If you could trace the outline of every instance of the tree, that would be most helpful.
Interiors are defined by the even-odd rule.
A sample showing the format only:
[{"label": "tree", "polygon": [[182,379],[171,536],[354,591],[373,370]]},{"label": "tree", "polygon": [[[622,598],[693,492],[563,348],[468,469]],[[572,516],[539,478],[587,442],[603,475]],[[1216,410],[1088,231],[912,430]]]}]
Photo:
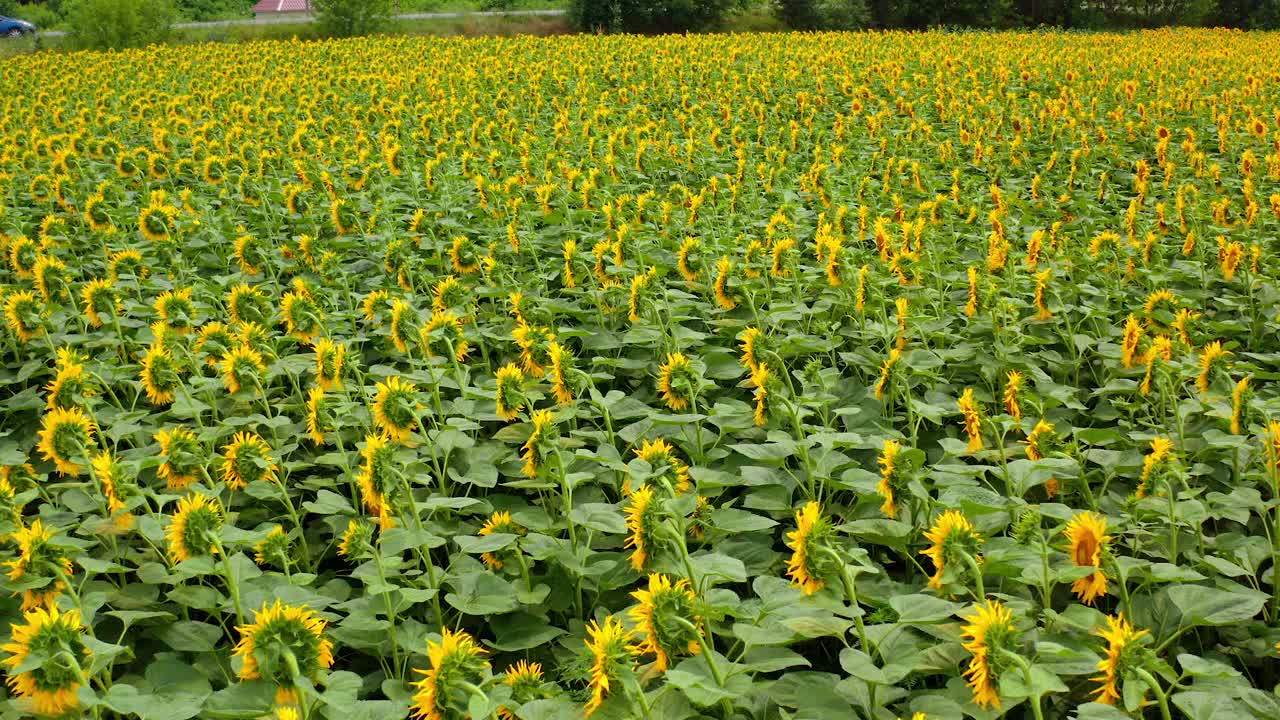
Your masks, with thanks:
[{"label": "tree", "polygon": [[89,49],[113,49],[143,46],[164,41],[168,36],[170,27],[176,16],[176,12],[169,0],[76,0],[67,9],[67,19],[71,40],[78,47]]},{"label": "tree", "polygon": [[332,36],[345,37],[365,35],[387,29],[390,23],[393,10],[393,0],[312,0],[312,4],[317,20],[323,31]]}]

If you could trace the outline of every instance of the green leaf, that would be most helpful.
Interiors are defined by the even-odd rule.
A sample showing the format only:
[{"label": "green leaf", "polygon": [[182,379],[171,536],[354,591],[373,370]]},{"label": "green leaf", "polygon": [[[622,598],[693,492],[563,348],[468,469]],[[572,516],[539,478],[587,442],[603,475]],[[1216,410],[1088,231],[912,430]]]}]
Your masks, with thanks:
[{"label": "green leaf", "polygon": [[222,630],[218,627],[204,622],[192,621],[179,621],[162,629],[157,637],[173,650],[185,652],[207,652],[212,651],[216,648],[218,640],[222,637]]},{"label": "green leaf", "polygon": [[1267,594],[1242,587],[1230,591],[1196,585],[1178,585],[1167,588],[1170,601],[1181,611],[1184,625],[1221,626],[1242,622],[1258,615],[1269,598]]},{"label": "green leaf", "polygon": [[584,503],[573,508],[570,514],[570,518],[575,524],[608,534],[627,534],[627,528],[625,519],[621,512],[613,505],[601,503]]},{"label": "green leaf", "polygon": [[905,624],[929,624],[941,622],[952,617],[967,606],[961,603],[950,602],[934,596],[922,594],[893,596],[889,601],[890,606],[898,613],[898,622]]}]

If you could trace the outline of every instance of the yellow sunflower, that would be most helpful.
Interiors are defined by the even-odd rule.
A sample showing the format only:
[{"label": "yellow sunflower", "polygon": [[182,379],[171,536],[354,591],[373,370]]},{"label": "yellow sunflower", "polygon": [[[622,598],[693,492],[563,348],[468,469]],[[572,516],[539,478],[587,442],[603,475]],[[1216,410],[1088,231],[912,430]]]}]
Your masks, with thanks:
[{"label": "yellow sunflower", "polygon": [[488,653],[477,644],[469,634],[463,631],[453,631],[446,627],[441,629],[442,638],[439,642],[427,641],[428,670],[415,670],[424,677],[410,685],[417,690],[413,697],[413,717],[427,720],[445,720],[451,718],[464,717],[470,696],[467,687],[481,683],[490,665],[483,657]]},{"label": "yellow sunflower", "polygon": [[1015,642],[1018,634],[1013,622],[1012,612],[999,601],[987,600],[985,604],[976,604],[962,629],[963,648],[969,652],[971,657],[964,675],[972,692],[974,703],[984,708],[1001,708],[1001,703],[998,688],[998,681],[1003,665],[999,651],[1010,648]]},{"label": "yellow sunflower", "polygon": [[276,482],[278,467],[271,458],[269,445],[256,433],[239,432],[234,435],[232,442],[224,446],[220,477],[233,490],[243,489],[249,484],[257,481]]},{"label": "yellow sunflower", "polygon": [[38,447],[44,459],[53,461],[59,474],[69,476],[78,476],[83,468],[77,462],[83,459],[87,459],[90,449],[94,446],[96,427],[93,421],[78,407],[56,408],[47,412],[42,419]]},{"label": "yellow sunflower", "polygon": [[820,505],[815,501],[810,501],[796,513],[796,530],[786,533],[786,544],[793,550],[788,562],[788,573],[794,586],[799,587],[805,595],[813,595],[825,586],[826,564],[821,551],[832,532],[831,523],[822,515]]},{"label": "yellow sunflower", "polygon": [[[1069,543],[1068,553],[1076,567],[1100,567],[1103,552],[1111,538],[1106,533],[1107,524],[1105,518],[1095,512],[1081,512],[1072,517],[1064,531]],[[1107,578],[1103,570],[1099,569],[1089,575],[1073,582],[1071,590],[1087,605],[1092,605],[1097,598],[1107,593]]]},{"label": "yellow sunflower", "polygon": [[223,520],[221,506],[217,500],[199,493],[192,493],[181,498],[172,516],[166,536],[172,561],[176,563],[196,557],[216,554],[215,537],[221,527]]},{"label": "yellow sunflower", "polygon": [[91,654],[85,645],[79,610],[62,613],[55,607],[33,609],[24,613],[22,624],[11,624],[11,639],[0,648],[10,654],[1,662],[9,668],[8,684],[12,692],[31,708],[34,714],[49,717],[64,717],[79,707],[78,693],[85,670],[79,665],[82,657]]},{"label": "yellow sunflower", "polygon": [[1103,674],[1092,679],[1100,685],[1093,693],[1095,701],[1103,704],[1114,705],[1122,696],[1119,685],[1126,672],[1137,664],[1137,653],[1141,650],[1137,642],[1149,633],[1147,629],[1136,630],[1123,615],[1107,616],[1107,627],[1095,632],[1107,642],[1106,657],[1096,666]]},{"label": "yellow sunflower", "polygon": [[395,375],[380,383],[376,383],[376,392],[371,412],[376,427],[396,442],[403,444],[407,442],[412,432],[418,423],[416,412],[419,407],[416,385],[405,381]]},{"label": "yellow sunflower", "polygon": [[597,710],[611,694],[616,683],[620,682],[621,672],[630,669],[630,650],[628,644],[632,635],[616,618],[609,616],[602,625],[593,620],[587,626],[588,637],[586,646],[591,658],[590,679],[588,685],[591,695],[584,708],[585,715],[589,717]]},{"label": "yellow sunflower", "polygon": [[630,593],[638,603],[629,613],[638,630],[641,641],[630,648],[635,655],[655,655],[654,671],[665,672],[669,667],[672,659],[683,654],[698,654],[702,647],[695,630],[678,620],[685,620],[696,629],[701,621],[697,606],[697,599],[687,579],[680,579],[674,583],[665,575],[654,573],[648,576],[648,588]]}]

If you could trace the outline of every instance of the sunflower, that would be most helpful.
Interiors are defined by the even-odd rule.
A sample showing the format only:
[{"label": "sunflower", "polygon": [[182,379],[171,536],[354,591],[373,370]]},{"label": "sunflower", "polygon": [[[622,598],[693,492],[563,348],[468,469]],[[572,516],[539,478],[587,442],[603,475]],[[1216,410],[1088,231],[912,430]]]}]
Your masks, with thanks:
[{"label": "sunflower", "polygon": [[27,589],[22,592],[22,611],[37,608],[53,608],[55,599],[64,588],[63,577],[69,577],[73,571],[73,565],[65,549],[52,543],[55,532],[45,526],[40,519],[36,519],[28,526],[21,527],[9,537],[17,547],[17,557],[4,563],[9,567],[8,578],[15,581],[24,578],[43,579],[49,581],[40,589]]},{"label": "sunflower", "polygon": [[380,528],[384,530],[394,526],[389,496],[393,493],[398,484],[397,470],[393,465],[395,451],[391,438],[384,433],[365,436],[365,447],[360,451],[363,459],[361,468],[357,474],[357,482],[361,490],[363,503],[366,509],[379,520]]},{"label": "sunflower", "polygon": [[68,295],[68,285],[66,276],[67,266],[60,260],[49,255],[41,254],[38,258],[32,270],[35,285],[45,303],[52,303]]},{"label": "sunflower", "polygon": [[713,292],[717,305],[723,310],[733,310],[737,305],[737,301],[729,295],[729,284],[732,274],[733,260],[726,255],[721,257],[717,263],[717,272],[713,287]]},{"label": "sunflower", "polygon": [[555,429],[554,416],[551,410],[543,409],[534,412],[529,419],[533,429],[530,436],[523,446],[520,455],[524,462],[522,473],[528,477],[536,477],[545,459],[547,449],[557,438],[552,437],[549,431]]},{"label": "sunflower", "polygon": [[318,338],[311,344],[316,356],[314,373],[318,387],[325,391],[340,389],[342,385],[342,380],[346,354],[346,346],[341,343],[335,343],[327,338]]},{"label": "sunflower", "polygon": [[901,444],[891,439],[885,439],[882,452],[877,461],[880,468],[880,480],[877,485],[877,491],[883,499],[883,503],[880,509],[885,516],[891,519],[897,518],[898,508],[895,497],[895,486],[902,484],[898,474],[898,456],[902,449]]},{"label": "sunflower", "polygon": [[[645,440],[640,448],[634,451],[637,457],[643,460],[651,466],[659,478],[670,472],[673,488],[677,494],[682,494],[691,488],[689,467],[675,455],[675,447],[663,439],[658,439],[653,441]],[[624,494],[630,493],[629,478],[624,483],[623,490]],[[651,480],[645,485],[656,485]]]},{"label": "sunflower", "polygon": [[1130,314],[1127,318],[1123,333],[1121,351],[1121,363],[1124,368],[1131,368],[1135,362],[1144,330],[1143,326],[1134,314]]},{"label": "sunflower", "polygon": [[451,310],[446,309],[438,313],[434,313],[420,331],[419,336],[420,342],[427,347],[430,352],[435,353],[434,344],[439,341],[443,340],[446,348],[452,346],[452,353],[441,353],[442,356],[450,356],[459,363],[465,362],[470,353],[471,343],[466,339],[463,329],[463,320]]},{"label": "sunflower", "polygon": [[1101,686],[1094,692],[1095,701],[1103,704],[1114,705],[1122,696],[1119,685],[1126,672],[1139,664],[1141,648],[1139,641],[1150,633],[1147,629],[1135,630],[1123,615],[1107,616],[1107,628],[1098,630],[1095,633],[1107,641],[1106,657],[1098,663],[1097,667],[1103,674],[1092,679]]},{"label": "sunflower", "polygon": [[690,264],[690,257],[693,251],[697,250],[700,244],[698,240],[692,237],[685,237],[678,249],[677,256],[677,269],[686,282],[693,283],[697,281],[699,271],[693,268]]},{"label": "sunflower", "polygon": [[270,308],[270,299],[263,291],[255,287],[242,283],[235,286],[229,291],[226,303],[231,322],[234,326],[250,322],[262,324],[269,321],[271,317]]},{"label": "sunflower", "polygon": [[247,275],[256,275],[260,273],[259,267],[262,257],[262,249],[253,235],[246,233],[237,237],[233,244],[233,251],[241,271]]},{"label": "sunflower", "polygon": [[1202,315],[1189,308],[1184,307],[1179,309],[1175,315],[1173,329],[1176,333],[1180,343],[1189,347],[1193,345],[1191,337],[1189,325]]},{"label": "sunflower", "polygon": [[180,498],[166,534],[171,560],[176,563],[202,556],[216,554],[216,536],[222,525],[223,520],[221,506],[217,500],[199,493],[193,493]]},{"label": "sunflower", "polygon": [[628,305],[628,319],[633,323],[641,322],[641,306],[646,294],[645,290],[656,276],[656,268],[651,266],[646,272],[636,274],[632,279],[630,289]]},{"label": "sunflower", "polygon": [[400,353],[408,353],[408,339],[414,336],[418,322],[417,314],[408,303],[398,298],[392,301],[389,326],[389,333],[394,346]]},{"label": "sunflower", "polygon": [[658,390],[663,400],[669,409],[676,412],[680,412],[690,407],[696,380],[692,366],[688,358],[683,353],[668,353],[665,363],[661,365],[659,369]]},{"label": "sunflower", "polygon": [[410,684],[417,690],[413,697],[413,717],[428,720],[461,720],[470,716],[465,712],[471,696],[467,688],[482,683],[489,668],[489,662],[483,658],[488,653],[477,644],[469,634],[463,631],[452,631],[446,627],[441,629],[441,640],[427,642],[428,669],[415,671],[424,677]]},{"label": "sunflower", "polygon": [[[1065,534],[1069,544],[1068,553],[1076,567],[1100,567],[1102,556],[1111,538],[1106,533],[1107,524],[1105,518],[1093,512],[1081,512],[1073,516],[1066,527]],[[1089,575],[1072,583],[1072,591],[1087,605],[1092,605],[1097,598],[1107,593],[1107,578],[1103,570],[1099,569]]]},{"label": "sunflower", "polygon": [[828,571],[826,559],[822,552],[834,532],[829,520],[822,516],[820,506],[816,501],[811,501],[796,513],[796,529],[786,534],[786,545],[793,550],[788,562],[788,573],[794,586],[799,587],[805,595],[813,595],[825,585],[825,577]]},{"label": "sunflower", "polygon": [[122,303],[115,290],[113,281],[109,279],[95,279],[86,283],[81,290],[81,298],[84,309],[84,314],[92,328],[101,328],[104,324],[103,315],[117,315],[122,309]]},{"label": "sunflower", "polygon": [[999,601],[988,600],[983,604],[976,604],[967,619],[969,623],[962,627],[963,647],[972,655],[964,674],[972,691],[974,703],[984,708],[1001,708],[1001,702],[998,689],[998,681],[1005,664],[1000,653],[1016,644],[1018,633],[1014,626],[1012,612]]},{"label": "sunflower", "polygon": [[619,620],[610,615],[602,625],[594,621],[588,622],[586,646],[591,658],[590,677],[588,685],[591,695],[584,708],[585,713],[588,717],[601,707],[605,700],[610,696],[615,684],[620,682],[622,672],[631,670],[629,642],[632,636],[631,631],[627,630]]},{"label": "sunflower", "polygon": [[879,379],[874,387],[874,395],[877,400],[883,399],[884,394],[889,382],[893,368],[898,364],[902,354],[902,350],[895,347],[890,349],[889,353],[881,368]]},{"label": "sunflower", "polygon": [[121,492],[128,481],[124,469],[113,455],[107,450],[93,456],[91,463],[94,475],[101,488],[108,510],[117,529],[123,531],[127,530],[134,524],[134,518],[127,510],[126,505],[121,496]]},{"label": "sunflower", "polygon": [[630,648],[634,655],[655,655],[654,671],[663,673],[669,668],[671,659],[683,654],[698,654],[701,648],[700,640],[695,630],[701,621],[697,608],[697,599],[687,579],[680,579],[673,584],[665,575],[654,573],[649,575],[647,589],[630,593],[640,603],[629,612],[641,635],[641,641]]},{"label": "sunflower", "polygon": [[[494,534],[507,534],[520,535],[524,534],[525,529],[513,521],[510,512],[500,511],[492,514],[477,533],[480,536],[488,536]],[[498,571],[504,567],[504,562],[497,554],[489,552],[481,553],[481,559],[486,566]]]},{"label": "sunflower", "polygon": [[904,297],[900,297],[895,300],[896,319],[898,331],[895,343],[895,347],[900,350],[905,349],[907,342],[909,310],[910,303],[908,298]]},{"label": "sunflower", "polygon": [[1004,406],[1009,415],[1019,422],[1022,417],[1021,409],[1019,400],[1021,391],[1024,383],[1024,376],[1019,372],[1015,370],[1007,373],[1005,386],[1002,398]]},{"label": "sunflower", "polygon": [[1231,352],[1223,349],[1221,341],[1213,341],[1204,346],[1199,357],[1199,363],[1201,371],[1196,380],[1196,387],[1203,396],[1208,393],[1212,373],[1219,359],[1232,354]]},{"label": "sunflower", "polygon": [[46,399],[46,409],[51,410],[58,408],[68,409],[82,406],[81,398],[94,395],[96,390],[90,383],[83,364],[79,362],[72,362],[64,364],[59,363],[59,367],[53,380],[44,387],[47,394]]},{"label": "sunflower", "polygon": [[282,567],[288,563],[290,552],[290,544],[288,536],[281,525],[275,525],[269,532],[267,537],[255,544],[255,563],[264,566],[274,564]]},{"label": "sunflower", "polygon": [[382,314],[387,308],[390,296],[388,291],[379,289],[373,291],[366,295],[361,304],[362,314],[365,320],[371,323],[379,323]]},{"label": "sunflower", "polygon": [[[535,700],[552,697],[543,678],[542,666],[538,663],[531,663],[526,660],[521,660],[507,668],[502,677],[502,682],[511,688],[511,706],[519,707]],[[500,720],[517,720],[515,714],[505,706],[497,709],[496,714]]]},{"label": "sunflower", "polygon": [[1054,424],[1045,420],[1040,419],[1027,436],[1025,441],[1027,458],[1034,461],[1043,459],[1051,452],[1058,439],[1056,433]]},{"label": "sunflower", "polygon": [[525,372],[532,376],[541,377],[545,371],[545,364],[549,362],[548,351],[549,343],[555,340],[556,336],[546,327],[533,326],[526,323],[518,323],[512,331],[512,338],[520,349],[521,353],[521,365]]},{"label": "sunflower", "polygon": [[357,558],[372,546],[372,527],[368,524],[359,519],[354,518],[349,521],[347,526],[340,537],[338,548],[338,554],[343,557],[352,558]]},{"label": "sunflower", "polygon": [[164,457],[164,461],[156,470],[157,476],[165,481],[169,490],[180,490],[195,482],[203,466],[201,461],[205,452],[193,433],[184,427],[177,427],[170,430],[160,430],[155,437],[160,446],[160,455]]},{"label": "sunflower", "polygon": [[243,389],[252,389],[261,387],[262,382],[260,375],[266,371],[266,365],[262,355],[248,344],[241,343],[224,355],[220,363],[224,385],[230,394],[237,394]]},{"label": "sunflower", "polygon": [[270,447],[259,435],[249,432],[239,432],[234,435],[232,442],[224,446],[220,477],[230,489],[237,490],[244,489],[248,484],[258,481],[273,482],[277,480],[278,467],[270,458]]},{"label": "sunflower", "polygon": [[203,360],[207,365],[217,367],[218,359],[227,353],[235,344],[235,338],[225,325],[217,320],[206,323],[201,327],[193,344],[192,353],[203,356]]},{"label": "sunflower", "polygon": [[281,301],[281,314],[288,334],[302,340],[307,341],[322,332],[324,315],[319,306],[309,294],[294,291],[283,294]]},{"label": "sunflower", "polygon": [[630,558],[631,565],[639,573],[645,569],[655,550],[663,510],[662,503],[656,499],[652,488],[645,486],[630,495],[628,504],[625,510],[627,527],[629,534],[624,547],[633,549]]},{"label": "sunflower", "polygon": [[1147,496],[1152,482],[1158,479],[1170,463],[1173,456],[1173,443],[1169,438],[1158,436],[1150,440],[1150,450],[1143,460],[1143,469],[1138,487],[1135,491],[1135,497],[1141,499]]},{"label": "sunflower", "polygon": [[465,288],[455,275],[449,275],[434,285],[432,292],[433,297],[432,304],[432,313],[440,313],[451,308],[466,304]]},{"label": "sunflower", "polygon": [[418,422],[416,412],[419,407],[416,385],[402,380],[397,376],[392,376],[382,383],[376,383],[376,392],[371,412],[376,427],[398,443],[405,444]]},{"label": "sunflower", "polygon": [[43,416],[38,447],[44,459],[53,461],[59,474],[69,476],[78,476],[83,469],[76,461],[86,458],[91,447],[95,442],[94,438],[96,427],[93,421],[78,407],[56,408],[49,411]]},{"label": "sunflower", "polygon": [[161,344],[157,343],[149,347],[142,360],[140,378],[148,400],[154,405],[166,405],[172,403],[175,397],[175,392],[181,385],[181,378],[178,372],[178,365],[172,354]]},{"label": "sunflower", "polygon": [[576,280],[574,275],[572,262],[576,251],[577,245],[576,240],[570,239],[564,241],[562,247],[563,268],[562,273],[562,282],[565,288],[576,288]]},{"label": "sunflower", "polygon": [[1154,377],[1154,372],[1157,360],[1167,362],[1173,358],[1172,347],[1172,341],[1170,337],[1163,335],[1157,335],[1153,339],[1144,357],[1144,361],[1146,369],[1144,378],[1139,387],[1140,394],[1146,396],[1150,394]]},{"label": "sunflower", "polygon": [[516,419],[523,408],[525,399],[521,388],[524,380],[524,374],[519,367],[511,362],[497,370],[495,388],[496,415],[509,422]]},{"label": "sunflower", "polygon": [[963,417],[963,427],[968,439],[968,444],[965,452],[973,453],[982,450],[983,444],[980,407],[977,402],[972,388],[966,388],[957,402],[957,406]]},{"label": "sunflower", "polygon": [[243,680],[263,679],[277,686],[277,705],[296,704],[295,675],[315,680],[333,664],[333,643],[324,636],[327,622],[305,607],[284,605],[278,598],[273,605],[264,605],[256,612],[252,623],[236,627],[240,638],[233,651],[233,657],[241,659],[238,677]]},{"label": "sunflower", "polygon": [[73,610],[62,614],[56,607],[32,609],[24,613],[22,624],[11,624],[11,639],[0,648],[10,654],[1,662],[9,668],[8,684],[13,694],[22,699],[36,715],[51,717],[66,716],[79,707],[78,692],[86,671],[79,665],[80,657],[90,655],[90,650],[85,646],[79,611]]},{"label": "sunflower", "polygon": [[980,550],[983,540],[967,517],[959,510],[947,510],[937,518],[925,537],[932,545],[919,553],[931,559],[935,568],[935,574],[929,579],[929,586],[936,589],[943,588],[944,577],[960,557],[960,553],[966,553],[978,560],[976,553]]},{"label": "sunflower", "polygon": [[760,362],[762,331],[755,327],[748,326],[739,336],[741,352],[740,364],[749,371],[753,370]]},{"label": "sunflower", "polygon": [[326,433],[336,429],[332,412],[329,407],[328,398],[324,389],[320,387],[313,387],[308,390],[306,409],[306,424],[309,437],[316,446],[324,445],[326,441]]},{"label": "sunflower", "polygon": [[31,277],[35,265],[39,258],[39,250],[36,242],[25,236],[19,236],[11,241],[8,248],[8,258],[11,269],[18,278],[23,279]]},{"label": "sunflower", "polygon": [[191,299],[193,292],[192,288],[167,291],[158,296],[154,303],[154,309],[162,322],[167,326],[182,334],[188,332],[192,326],[192,321],[195,311],[194,305]]},{"label": "sunflower", "polygon": [[547,347],[547,351],[549,362],[549,372],[553,393],[559,405],[563,406],[571,404],[574,398],[569,382],[568,373],[572,365],[573,357],[570,351],[556,341],[551,341]]},{"label": "sunflower", "polygon": [[1232,434],[1238,435],[1242,434],[1247,407],[1250,385],[1250,378],[1246,376],[1242,378],[1234,385],[1232,393],[1232,410],[1230,422],[1230,429]]},{"label": "sunflower", "polygon": [[10,294],[4,300],[4,311],[6,323],[18,340],[25,343],[34,338],[43,328],[43,308],[32,291],[22,290]]},{"label": "sunflower", "polygon": [[754,387],[753,396],[755,403],[753,415],[753,423],[758,427],[763,427],[767,424],[766,407],[766,398],[768,394],[767,384],[770,377],[770,371],[768,365],[764,363],[760,363],[751,371],[750,382]]}]

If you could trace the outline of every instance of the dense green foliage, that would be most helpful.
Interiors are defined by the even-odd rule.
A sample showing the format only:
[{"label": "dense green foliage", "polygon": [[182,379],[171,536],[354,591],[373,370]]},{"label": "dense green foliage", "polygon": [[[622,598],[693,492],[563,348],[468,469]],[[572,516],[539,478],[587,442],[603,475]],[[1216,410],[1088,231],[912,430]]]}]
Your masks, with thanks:
[{"label": "dense green foliage", "polygon": [[348,37],[364,35],[387,30],[394,7],[393,0],[312,0],[312,6],[318,21],[326,34],[336,37]]},{"label": "dense green foliage", "polygon": [[174,6],[167,0],[75,0],[67,7],[67,21],[70,33],[76,46],[89,49],[100,49],[138,47],[162,41],[168,36],[171,24],[176,16]]}]

